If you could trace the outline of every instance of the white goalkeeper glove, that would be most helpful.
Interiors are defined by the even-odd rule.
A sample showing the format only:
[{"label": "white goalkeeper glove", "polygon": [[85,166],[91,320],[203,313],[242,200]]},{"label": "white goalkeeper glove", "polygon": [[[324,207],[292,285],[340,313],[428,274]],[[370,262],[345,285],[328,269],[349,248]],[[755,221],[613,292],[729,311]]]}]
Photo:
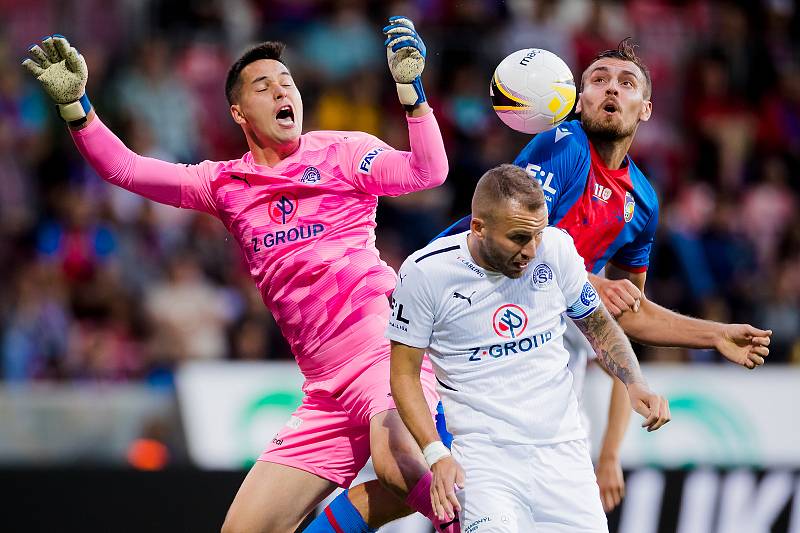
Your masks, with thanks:
[{"label": "white goalkeeper glove", "polygon": [[425,65],[426,48],[421,38],[416,32],[413,22],[408,18],[400,16],[389,17],[389,25],[383,28],[382,32],[388,36],[385,43],[389,68],[396,85],[400,102],[405,106],[415,106],[427,101],[422,86],[421,75]]},{"label": "white goalkeeper glove", "polygon": [[40,45],[32,45],[29,49],[30,58],[24,60],[22,64],[41,84],[45,91],[56,104],[59,114],[68,124],[75,126],[84,123],[91,108],[85,89],[88,78],[88,70],[85,60],[69,42],[63,36],[57,34],[46,37]]}]

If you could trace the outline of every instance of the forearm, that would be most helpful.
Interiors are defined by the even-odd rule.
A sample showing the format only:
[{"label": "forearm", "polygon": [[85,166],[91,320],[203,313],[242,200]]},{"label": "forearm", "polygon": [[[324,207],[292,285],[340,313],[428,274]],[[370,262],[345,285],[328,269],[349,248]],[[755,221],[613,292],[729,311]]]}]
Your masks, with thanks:
[{"label": "forearm", "polygon": [[[445,181],[449,169],[447,156],[438,122],[426,103],[416,107],[422,114],[418,116],[413,113],[407,117],[411,152],[397,151],[386,151],[376,161],[374,170],[385,194],[394,196],[431,188],[441,185]],[[424,107],[427,111],[422,113]]]},{"label": "forearm", "polygon": [[414,374],[398,374],[393,369],[390,381],[392,395],[402,419],[421,449],[439,439],[434,422],[425,399],[418,372]]},{"label": "forearm", "polygon": [[625,386],[620,380],[612,377],[613,382],[608,413],[608,419],[601,447],[600,454],[600,459],[607,459],[618,460],[620,448],[626,432],[629,423],[631,412],[631,406]]},{"label": "forearm", "polygon": [[115,185],[155,201],[175,206],[181,206],[181,182],[180,173],[186,169],[179,165],[140,156],[132,151],[102,123],[93,110],[89,113],[87,122],[79,128],[70,128],[71,135],[79,151],[101,178]]},{"label": "forearm", "polygon": [[639,311],[635,313],[628,312],[624,313],[617,319],[624,332],[633,339],[639,342],[655,346],[664,346],[694,348],[714,348],[716,341],[722,332],[722,324],[693,318],[678,314],[642,297]]},{"label": "forearm", "polygon": [[608,369],[610,373],[617,377],[626,385],[633,383],[645,383],[639,364],[628,339],[602,303],[595,311],[584,319],[576,320],[576,324],[594,348],[600,362]]}]

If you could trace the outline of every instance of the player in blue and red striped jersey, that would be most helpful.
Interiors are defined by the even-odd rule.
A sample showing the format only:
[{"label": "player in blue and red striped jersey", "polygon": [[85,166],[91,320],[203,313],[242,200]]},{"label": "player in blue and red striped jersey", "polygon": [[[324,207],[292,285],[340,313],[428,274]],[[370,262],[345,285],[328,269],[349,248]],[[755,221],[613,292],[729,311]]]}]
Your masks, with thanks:
[{"label": "player in blue and red striped jersey", "polygon": [[[589,273],[589,277],[605,304],[630,338],[649,345],[715,349],[732,362],[752,369],[765,362],[771,333],[745,324],[724,324],[687,317],[661,307],[643,296],[650,253],[658,221],[658,199],[652,186],[628,154],[639,124],[650,119],[652,86],[648,70],[635,53],[631,43],[625,39],[617,49],[600,53],[582,74],[580,92],[575,111],[581,118],[536,135],[514,161],[542,184],[549,213],[549,223],[570,233]],[[609,422],[597,471],[604,506],[608,511],[619,503],[624,489],[617,453],[631,412],[623,388],[614,387]],[[567,335],[565,340],[571,355],[570,366],[575,376],[575,389],[579,394],[585,359],[594,355],[578,335]],[[469,231],[469,215],[446,229],[440,236]],[[605,267],[605,278],[598,275]]]}]

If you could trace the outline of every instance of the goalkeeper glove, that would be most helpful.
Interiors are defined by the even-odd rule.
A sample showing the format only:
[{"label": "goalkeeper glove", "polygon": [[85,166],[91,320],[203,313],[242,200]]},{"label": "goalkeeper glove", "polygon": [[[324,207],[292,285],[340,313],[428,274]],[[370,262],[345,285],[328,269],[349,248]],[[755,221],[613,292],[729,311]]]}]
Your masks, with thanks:
[{"label": "goalkeeper glove", "polygon": [[24,60],[22,64],[41,84],[45,91],[55,103],[61,118],[73,127],[84,123],[91,108],[85,89],[88,78],[88,70],[85,60],[69,42],[62,36],[57,34],[44,38],[41,45],[32,45],[29,49],[30,58]]},{"label": "goalkeeper glove", "polygon": [[385,43],[389,68],[393,78],[396,83],[399,100],[404,106],[413,107],[426,101],[421,79],[421,75],[425,65],[426,48],[420,36],[416,33],[413,22],[409,19],[401,16],[389,17],[389,25],[383,28],[382,32],[388,36]]}]

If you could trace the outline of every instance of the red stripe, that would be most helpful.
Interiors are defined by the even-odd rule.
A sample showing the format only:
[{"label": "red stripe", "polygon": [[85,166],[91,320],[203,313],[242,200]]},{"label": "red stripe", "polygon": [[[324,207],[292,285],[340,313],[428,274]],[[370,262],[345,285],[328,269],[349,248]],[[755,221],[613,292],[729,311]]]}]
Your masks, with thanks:
[{"label": "red stripe", "polygon": [[625,265],[618,263],[614,261],[609,261],[612,265],[620,269],[633,273],[640,273],[648,271],[648,266],[633,266]]},{"label": "red stripe", "polygon": [[325,514],[332,527],[336,533],[344,533],[344,532],[336,520],[334,515],[330,507],[326,507],[324,511]]}]

